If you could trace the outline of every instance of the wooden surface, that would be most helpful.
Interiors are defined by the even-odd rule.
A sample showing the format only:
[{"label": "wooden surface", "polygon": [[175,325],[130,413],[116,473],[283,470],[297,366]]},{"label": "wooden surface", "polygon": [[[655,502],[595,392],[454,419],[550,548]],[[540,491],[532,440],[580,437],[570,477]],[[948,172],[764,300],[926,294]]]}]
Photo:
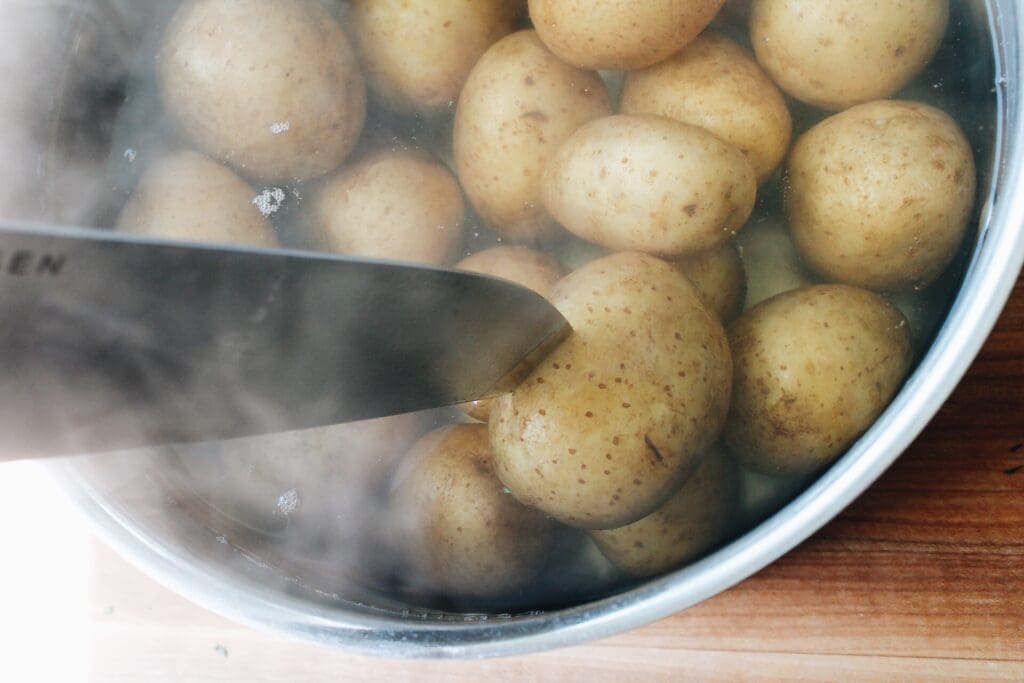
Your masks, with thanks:
[{"label": "wooden surface", "polygon": [[[690,610],[640,630],[599,643],[531,657],[478,662],[385,662],[321,649],[231,623],[194,606],[152,582],[92,540],[65,576],[78,577],[88,568],[88,597],[83,603],[53,605],[40,626],[52,635],[56,624],[77,623],[68,651],[48,649],[37,657],[39,633],[0,625],[0,647],[22,644],[0,653],[0,680],[33,680],[4,674],[20,651],[36,672],[63,662],[83,681],[153,681],[249,682],[477,680],[551,681],[698,680],[1024,680],[1024,286],[1020,283],[999,325],[964,382],[914,446],[863,497],[810,541],[741,585]],[[27,589],[8,585],[8,598],[0,588],[0,602],[6,606]],[[38,604],[31,592],[22,602]]]}]

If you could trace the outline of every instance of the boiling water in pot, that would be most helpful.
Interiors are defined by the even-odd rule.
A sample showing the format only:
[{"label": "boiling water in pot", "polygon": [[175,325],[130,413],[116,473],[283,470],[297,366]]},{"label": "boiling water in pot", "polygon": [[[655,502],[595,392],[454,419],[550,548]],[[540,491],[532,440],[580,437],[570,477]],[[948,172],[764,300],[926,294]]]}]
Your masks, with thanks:
[{"label": "boiling water in pot", "polygon": [[[159,452],[124,475],[123,495],[143,477],[179,519],[176,536],[213,530],[214,552],[248,580],[266,583],[275,575],[290,593],[387,607],[503,612],[553,608],[594,598],[694,561],[768,517],[829,465],[881,410],[934,335],[963,272],[988,176],[994,128],[993,66],[983,19],[965,4],[934,2],[903,3],[883,17],[860,14],[816,27],[822,62],[859,31],[892,30],[892,40],[876,40],[875,70],[858,81],[854,62],[829,81],[785,61],[804,45],[775,46],[799,30],[786,2],[714,3],[683,23],[712,30],[680,52],[695,37],[658,32],[669,3],[649,3],[661,19],[647,24],[640,10],[632,33],[584,21],[599,39],[580,43],[564,28],[582,17],[560,14],[559,3],[489,3],[476,15],[404,15],[383,2],[275,2],[200,0],[129,7],[118,16],[157,18],[119,47],[128,67],[92,100],[111,115],[108,160],[89,222],[150,234],[331,251],[479,269],[536,287],[579,316],[573,321],[581,340],[592,317],[609,338],[562,350],[512,398],[481,406]],[[817,325],[846,327],[861,380],[836,388],[814,382],[815,341],[805,335],[781,361],[765,350],[811,309],[835,311]],[[877,253],[864,263],[830,222],[849,226],[900,192],[901,171],[929,176],[906,191],[916,210],[892,209],[919,237],[908,242],[898,227],[877,236]],[[776,406],[757,405],[758,387],[788,382],[790,367],[810,373]],[[806,400],[833,411],[832,427],[783,409]],[[868,103],[890,96],[924,105],[896,111]],[[688,301],[652,304],[648,291],[660,288]],[[652,258],[612,256],[619,252],[645,252],[678,266],[671,271]],[[824,282],[845,282],[858,290],[807,289]],[[884,134],[888,120],[912,121],[898,133]],[[797,290],[772,307],[752,308],[775,295]],[[642,322],[620,322],[645,305]],[[687,364],[651,379],[679,357]],[[931,182],[931,196],[909,196]],[[703,290],[697,296],[679,272]]]}]

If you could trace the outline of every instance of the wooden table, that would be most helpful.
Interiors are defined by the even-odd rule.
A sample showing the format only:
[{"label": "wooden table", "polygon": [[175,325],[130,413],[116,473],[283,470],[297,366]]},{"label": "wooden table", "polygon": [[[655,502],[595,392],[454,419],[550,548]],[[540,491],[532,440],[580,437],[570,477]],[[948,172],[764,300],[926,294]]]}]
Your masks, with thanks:
[{"label": "wooden table", "polygon": [[[43,627],[48,634],[71,618],[81,627],[70,635],[75,647],[30,656],[38,674],[64,657],[81,657],[81,663],[68,664],[79,680],[109,682],[401,681],[478,679],[527,681],[720,680],[1024,680],[1024,284],[1022,280],[990,341],[960,387],[918,441],[879,482],[836,520],[795,551],[737,587],[690,610],[634,632],[591,645],[524,658],[477,662],[386,662],[329,651],[232,624],[193,605],[152,582],[92,540],[83,551],[88,566],[69,566],[61,576],[76,578],[89,568],[88,600],[74,606],[52,605]],[[4,664],[39,646],[39,633],[5,624],[0,615],[0,680],[34,680],[5,674]],[[6,606],[28,587],[7,585],[8,598],[0,588],[0,604]],[[24,557],[6,558],[17,569]],[[52,599],[29,594],[25,601]]]}]

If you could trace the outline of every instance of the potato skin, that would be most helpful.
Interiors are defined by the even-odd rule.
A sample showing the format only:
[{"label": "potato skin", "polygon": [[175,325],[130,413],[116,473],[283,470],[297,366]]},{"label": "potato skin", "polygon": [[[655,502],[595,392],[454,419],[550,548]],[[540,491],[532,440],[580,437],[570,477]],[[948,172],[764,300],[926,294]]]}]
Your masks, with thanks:
[{"label": "potato skin", "polygon": [[[502,278],[528,288],[546,297],[550,294],[552,287],[564,274],[561,265],[547,254],[524,247],[516,246],[498,246],[477,253],[457,263],[454,268]],[[473,418],[487,423],[493,404],[493,399],[482,399],[460,406]]]},{"label": "potato skin", "polygon": [[831,0],[827,2],[804,2],[800,0],[753,0],[750,23],[752,43],[759,63],[780,87],[795,98],[824,109],[839,110],[861,103],[892,96],[913,79],[932,59],[940,46],[949,18],[949,0]]},{"label": "potato skin", "polygon": [[184,135],[199,149],[231,165],[243,175],[267,183],[292,183],[316,177],[336,168],[355,146],[365,119],[366,99],[365,84],[348,38],[326,4],[315,0],[187,0],[179,7],[168,28],[157,61],[158,87],[167,112]]},{"label": "potato skin", "polygon": [[568,63],[585,68],[618,70],[644,68],[667,58],[695,38],[713,19],[725,0],[646,0],[640,3],[630,0],[529,0],[530,16],[541,38],[555,54]]},{"label": "potato skin", "polygon": [[744,263],[734,242],[730,241],[713,249],[675,260],[673,263],[678,270],[686,276],[695,287],[709,309],[715,312],[723,323],[728,323],[743,310],[746,290],[746,277]]},{"label": "potato skin", "polygon": [[402,528],[402,536],[410,551],[411,569],[434,589],[452,595],[472,597],[489,597],[505,595],[530,581],[540,569],[553,539],[554,524],[541,513],[523,506],[504,491],[494,472],[486,424],[460,424],[435,430],[418,441],[409,452],[392,492],[397,522]]},{"label": "potato skin", "polygon": [[156,159],[143,174],[120,215],[117,229],[144,235],[190,241],[219,243],[266,247],[276,247],[277,240],[271,224],[260,212],[254,202],[256,195],[254,189],[227,167],[199,153],[183,150],[164,154]]},{"label": "potato skin", "polygon": [[722,541],[732,529],[739,496],[739,467],[720,447],[715,446],[705,455],[694,473],[672,497],[654,512],[638,521],[616,529],[591,531],[590,535],[604,555],[615,565],[632,576],[647,577],[670,571],[696,559]]},{"label": "potato skin", "polygon": [[741,464],[761,473],[774,475],[810,473],[831,462],[878,417],[895,395],[909,369],[912,356],[909,324],[901,313],[878,294],[845,285],[820,285],[779,294],[744,313],[728,331],[735,365],[732,405],[724,433],[725,443]]},{"label": "potato skin", "polygon": [[759,183],[763,183],[781,164],[788,150],[792,134],[792,119],[782,94],[745,49],[723,36],[708,30],[675,55],[646,69],[630,72],[626,78],[620,111],[626,114],[656,114],[704,128],[744,152],[753,166]]},{"label": "potato skin", "polygon": [[523,0],[354,0],[351,11],[352,32],[371,92],[391,109],[405,113],[436,114],[453,107],[473,66],[489,46],[512,31],[524,8]]},{"label": "potato skin", "polygon": [[784,221],[774,216],[750,222],[736,237],[736,243],[742,257],[746,276],[746,294],[744,308],[748,309],[780,293],[813,285],[816,281],[801,260]]},{"label": "potato skin", "polygon": [[691,283],[670,265],[646,254],[623,252],[594,261],[558,282],[550,298],[572,325],[575,333],[550,354],[513,393],[497,398],[488,423],[499,477],[518,499],[572,526],[590,529],[614,528],[634,522],[659,507],[690,472],[701,452],[716,438],[728,407],[732,366],[726,338],[718,318],[705,307]]},{"label": "potato skin", "polygon": [[493,228],[512,239],[530,241],[552,234],[557,226],[540,202],[541,177],[544,167],[562,142],[582,124],[612,113],[606,86],[596,73],[573,68],[563,63],[542,44],[534,31],[520,31],[504,38],[490,48],[474,67],[460,97],[455,118],[453,146],[458,177],[474,208]]},{"label": "potato skin", "polygon": [[580,128],[567,139],[545,168],[541,197],[548,210],[570,232],[613,250],[634,250],[670,258],[717,247],[738,231],[750,216],[756,198],[757,186],[753,168],[742,152],[704,129],[659,116],[645,115],[619,115],[594,121]]},{"label": "potato skin", "polygon": [[314,222],[318,242],[327,250],[364,257],[383,258],[438,265],[448,262],[461,237],[465,206],[457,181],[447,168],[426,154],[417,150],[384,150],[372,154],[326,179],[313,198]]},{"label": "potato skin", "polygon": [[560,264],[553,258],[542,252],[519,246],[500,246],[490,248],[472,255],[458,262],[454,268],[502,278],[528,288],[546,297],[550,294],[554,284],[565,275]]},{"label": "potato skin", "polygon": [[795,145],[789,160],[786,209],[794,242],[806,262],[825,278],[877,290],[919,289],[933,282],[951,262],[963,240],[975,199],[976,173],[971,146],[956,123],[944,112],[924,104],[898,101],[881,101],[858,106],[828,118],[802,136]]}]

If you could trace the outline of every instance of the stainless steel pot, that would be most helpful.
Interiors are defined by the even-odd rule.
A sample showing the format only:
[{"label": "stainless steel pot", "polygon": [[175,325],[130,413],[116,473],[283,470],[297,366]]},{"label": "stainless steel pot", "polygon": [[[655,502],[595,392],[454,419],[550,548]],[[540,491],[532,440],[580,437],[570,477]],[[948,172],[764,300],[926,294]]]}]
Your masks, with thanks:
[{"label": "stainless steel pot", "polygon": [[[815,532],[865,490],[908,446],[953,390],[991,330],[1021,268],[1024,251],[1024,119],[1021,97],[1024,35],[1024,17],[1015,0],[958,3],[975,41],[993,45],[997,126],[989,153],[989,194],[981,215],[979,232],[960,290],[935,341],[890,408],[841,460],[783,510],[719,551],[684,569],[601,600],[550,611],[515,614],[469,614],[417,609],[350,584],[330,592],[316,591],[230,543],[169,493],[157,453],[48,463],[78,500],[102,537],[143,570],[194,601],[238,620],[322,643],[383,656],[468,657],[510,655],[565,646],[618,633],[666,616],[722,591],[760,570]],[[174,6],[172,2],[136,3],[113,0],[4,0],[5,20],[0,32],[0,65],[7,81],[0,106],[0,204],[5,218],[68,223],[93,223],[107,209],[100,168],[110,152],[110,134],[104,116],[114,114],[128,72],[123,56],[135,50],[152,13]]]}]

